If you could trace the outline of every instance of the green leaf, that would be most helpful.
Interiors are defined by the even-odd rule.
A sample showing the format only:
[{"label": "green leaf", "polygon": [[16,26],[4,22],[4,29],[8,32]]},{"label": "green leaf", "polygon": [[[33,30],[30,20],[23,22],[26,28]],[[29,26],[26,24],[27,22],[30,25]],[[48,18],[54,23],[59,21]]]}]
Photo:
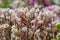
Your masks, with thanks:
[{"label": "green leaf", "polygon": [[11,3],[15,0],[9,0],[10,4]]},{"label": "green leaf", "polygon": [[60,33],[58,33],[56,37],[57,39],[58,40],[60,39]]},{"label": "green leaf", "polygon": [[57,40],[55,37],[54,39],[50,39],[53,40]]},{"label": "green leaf", "polygon": [[4,6],[3,2],[1,5],[0,3],[0,8],[3,8]]},{"label": "green leaf", "polygon": [[9,3],[11,3],[15,0],[4,0],[3,3],[0,4],[0,8],[5,8],[9,7]]},{"label": "green leaf", "polygon": [[60,32],[60,23],[57,23],[56,26],[57,30],[59,30]]}]

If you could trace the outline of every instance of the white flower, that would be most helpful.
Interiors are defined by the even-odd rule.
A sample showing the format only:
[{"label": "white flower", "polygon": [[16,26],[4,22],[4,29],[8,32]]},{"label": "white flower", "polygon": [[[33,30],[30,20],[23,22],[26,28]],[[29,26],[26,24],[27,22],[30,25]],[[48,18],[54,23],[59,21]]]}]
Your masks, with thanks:
[{"label": "white flower", "polygon": [[1,13],[4,14],[6,13],[6,9],[1,9]]},{"label": "white flower", "polygon": [[36,27],[34,25],[30,28],[34,29]]},{"label": "white flower", "polygon": [[35,8],[31,8],[29,12],[32,13],[36,12],[35,11]]},{"label": "white flower", "polygon": [[54,25],[56,22],[57,21],[52,21],[51,25],[52,23]]},{"label": "white flower", "polygon": [[41,10],[39,13],[39,15],[40,17],[43,13]]},{"label": "white flower", "polygon": [[20,12],[24,12],[24,7],[20,7],[22,8],[18,8],[19,13]]},{"label": "white flower", "polygon": [[9,24],[6,23],[1,25],[3,25],[3,29],[4,28],[10,27]]},{"label": "white flower", "polygon": [[36,21],[36,19],[35,19],[31,21],[31,23],[35,23]]},{"label": "white flower", "polygon": [[0,28],[5,28],[10,27],[9,24],[5,23],[5,24],[0,25]]},{"label": "white flower", "polygon": [[15,14],[15,11],[12,9],[10,9],[9,12],[11,14]]},{"label": "white flower", "polygon": [[5,18],[10,20],[10,16],[5,16],[7,17]]},{"label": "white flower", "polygon": [[11,28],[13,29],[11,31],[13,32],[17,32],[18,30],[16,26],[14,24]]},{"label": "white flower", "polygon": [[40,14],[37,13],[35,13],[34,16],[36,17]]},{"label": "white flower", "polygon": [[0,25],[0,28],[2,28],[2,25]]},{"label": "white flower", "polygon": [[49,27],[51,27],[51,24],[49,24]]},{"label": "white flower", "polygon": [[13,25],[12,28],[15,28],[17,26]]},{"label": "white flower", "polygon": [[33,34],[33,30],[32,32],[30,28],[29,30],[29,34]]},{"label": "white flower", "polygon": [[27,12],[26,15],[26,17],[28,17],[32,16],[31,13]]},{"label": "white flower", "polygon": [[34,34],[37,35],[40,31],[40,29],[37,29]]},{"label": "white flower", "polygon": [[26,32],[27,31],[27,27],[23,27],[22,30],[22,31]]},{"label": "white flower", "polygon": [[4,38],[3,36],[3,40],[6,40],[5,36]]},{"label": "white flower", "polygon": [[43,22],[44,24],[43,20],[39,20],[38,23],[42,24]]},{"label": "white flower", "polygon": [[28,8],[26,6],[24,9],[25,14],[26,13],[28,12]]},{"label": "white flower", "polygon": [[4,18],[4,14],[1,14],[0,17],[3,18]]},{"label": "white flower", "polygon": [[21,38],[20,37],[16,37],[15,40],[21,40]]},{"label": "white flower", "polygon": [[38,12],[40,11],[38,7],[35,12],[39,13]]},{"label": "white flower", "polygon": [[30,38],[31,36],[32,38],[33,32],[33,30],[32,32],[30,28],[28,33]]},{"label": "white flower", "polygon": [[39,16],[37,16],[37,19],[41,19],[41,17]]},{"label": "white flower", "polygon": [[21,18],[16,17],[16,21],[19,22],[21,22]]},{"label": "white flower", "polygon": [[13,32],[11,35],[12,38],[15,38],[15,34]]},{"label": "white flower", "polygon": [[42,40],[39,36],[38,39],[38,40]]},{"label": "white flower", "polygon": [[34,7],[37,8],[38,6],[39,5],[35,4]]}]

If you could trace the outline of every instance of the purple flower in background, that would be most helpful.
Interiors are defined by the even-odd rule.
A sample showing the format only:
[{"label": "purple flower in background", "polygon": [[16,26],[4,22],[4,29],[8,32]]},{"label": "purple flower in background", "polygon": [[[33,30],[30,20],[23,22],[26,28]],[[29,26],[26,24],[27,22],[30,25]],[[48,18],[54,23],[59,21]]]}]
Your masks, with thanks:
[{"label": "purple flower in background", "polygon": [[34,6],[34,3],[37,2],[43,2],[44,4],[45,0],[31,0],[31,3],[30,1],[28,5],[33,6]]},{"label": "purple flower in background", "polygon": [[32,0],[29,4],[30,6],[34,6],[34,4],[36,1],[37,0]]},{"label": "purple flower in background", "polygon": [[48,7],[49,6],[53,6],[51,4],[47,4],[44,6]]},{"label": "purple flower in background", "polygon": [[34,6],[34,4],[35,3],[31,2],[27,5]]},{"label": "purple flower in background", "polygon": [[35,2],[43,2],[41,3],[45,4],[46,8],[47,7],[52,5],[46,2],[48,0],[31,0],[33,1],[29,2],[28,6],[29,5],[33,7]]},{"label": "purple flower in background", "polygon": [[32,2],[36,2],[36,0],[32,0]]},{"label": "purple flower in background", "polygon": [[41,2],[45,2],[45,0],[38,0]]}]

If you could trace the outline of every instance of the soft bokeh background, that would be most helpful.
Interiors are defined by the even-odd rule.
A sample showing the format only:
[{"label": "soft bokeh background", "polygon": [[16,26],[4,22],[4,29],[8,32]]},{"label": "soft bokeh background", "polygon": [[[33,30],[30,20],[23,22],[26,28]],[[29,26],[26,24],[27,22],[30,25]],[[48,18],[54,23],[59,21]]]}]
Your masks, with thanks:
[{"label": "soft bokeh background", "polygon": [[12,8],[16,8],[21,6],[25,7],[26,6],[32,7],[36,5],[42,5],[46,6],[55,5],[60,5],[60,0],[0,0],[0,8],[8,8],[6,7]]}]

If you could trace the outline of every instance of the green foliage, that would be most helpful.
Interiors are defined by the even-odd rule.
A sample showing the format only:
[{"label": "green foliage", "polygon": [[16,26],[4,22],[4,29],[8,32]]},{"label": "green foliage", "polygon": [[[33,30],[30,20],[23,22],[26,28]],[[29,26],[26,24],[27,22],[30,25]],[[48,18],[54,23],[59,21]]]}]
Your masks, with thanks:
[{"label": "green foliage", "polygon": [[0,8],[5,8],[9,7],[9,3],[12,3],[14,1],[12,0],[4,0],[3,3],[0,4]]},{"label": "green foliage", "polygon": [[50,4],[55,4],[53,0],[49,1],[52,3]]},{"label": "green foliage", "polygon": [[60,33],[58,33],[56,37],[58,39],[56,40],[60,40]]},{"label": "green foliage", "polygon": [[59,30],[60,32],[60,23],[57,23],[56,26],[57,30]]},{"label": "green foliage", "polygon": [[11,3],[15,0],[9,0],[10,4]]},{"label": "green foliage", "polygon": [[54,39],[50,39],[53,40],[57,40],[55,37]]},{"label": "green foliage", "polygon": [[3,2],[1,5],[0,3],[0,8],[3,8],[4,6]]}]

